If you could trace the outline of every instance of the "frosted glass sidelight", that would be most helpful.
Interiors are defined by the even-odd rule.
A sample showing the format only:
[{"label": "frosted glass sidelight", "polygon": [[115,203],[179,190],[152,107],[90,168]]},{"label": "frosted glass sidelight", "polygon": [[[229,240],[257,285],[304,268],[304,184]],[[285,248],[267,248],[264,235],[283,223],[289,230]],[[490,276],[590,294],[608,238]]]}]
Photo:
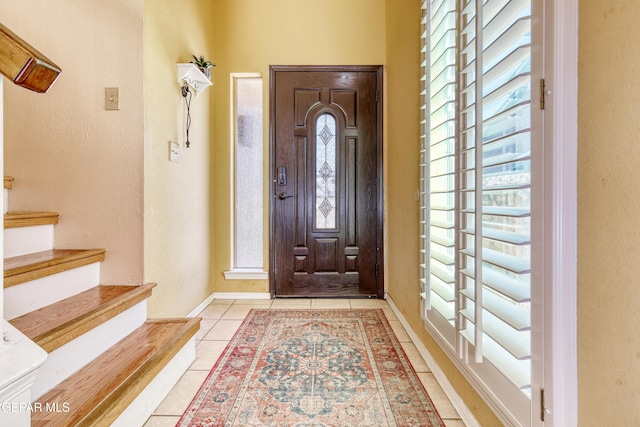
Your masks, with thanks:
[{"label": "frosted glass sidelight", "polygon": [[236,82],[235,177],[235,268],[263,268],[263,148],[262,115],[262,78],[237,78]]}]

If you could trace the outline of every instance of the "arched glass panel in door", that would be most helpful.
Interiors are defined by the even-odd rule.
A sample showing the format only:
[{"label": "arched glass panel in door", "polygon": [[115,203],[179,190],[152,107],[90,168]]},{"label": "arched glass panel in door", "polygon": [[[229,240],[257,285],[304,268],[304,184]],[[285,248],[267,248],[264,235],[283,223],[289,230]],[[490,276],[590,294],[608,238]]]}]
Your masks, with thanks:
[{"label": "arched glass panel in door", "polygon": [[336,229],[336,223],[336,121],[334,117],[328,113],[324,113],[317,118],[316,125],[316,172],[315,225],[317,229]]}]

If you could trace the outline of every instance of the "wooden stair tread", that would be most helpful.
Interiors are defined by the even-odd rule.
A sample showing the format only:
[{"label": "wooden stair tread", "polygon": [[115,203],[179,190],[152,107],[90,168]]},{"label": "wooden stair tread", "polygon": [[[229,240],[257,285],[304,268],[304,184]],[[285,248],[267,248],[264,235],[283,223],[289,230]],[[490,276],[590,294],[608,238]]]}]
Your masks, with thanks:
[{"label": "wooden stair tread", "polygon": [[36,400],[43,405],[67,403],[70,410],[66,412],[58,412],[34,411],[31,418],[32,426],[81,426],[110,425],[188,341],[199,329],[200,318],[148,320],[146,323],[53,389]]},{"label": "wooden stair tread", "polygon": [[147,284],[140,286],[98,286],[55,303],[11,320],[10,323],[45,350],[51,352],[97,326],[112,318],[138,303],[151,296],[151,291],[155,284]]},{"label": "wooden stair tread", "polygon": [[12,228],[42,225],[57,224],[59,215],[57,212],[43,212],[21,211],[12,211],[14,212],[9,212],[4,215],[4,228]]},{"label": "wooden stair tread", "polygon": [[11,189],[13,185],[14,179],[13,177],[9,176],[4,176],[4,188],[7,189]]},{"label": "wooden stair tread", "polygon": [[80,250],[64,249],[53,249],[4,259],[4,286],[5,288],[36,279],[93,263],[105,260],[105,249],[99,249]]}]

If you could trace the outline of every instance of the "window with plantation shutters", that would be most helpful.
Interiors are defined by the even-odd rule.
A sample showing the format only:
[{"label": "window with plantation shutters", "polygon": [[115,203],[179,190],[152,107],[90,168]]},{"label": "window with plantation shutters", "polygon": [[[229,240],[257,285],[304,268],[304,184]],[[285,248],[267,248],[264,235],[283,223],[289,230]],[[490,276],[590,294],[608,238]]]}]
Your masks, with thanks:
[{"label": "window with plantation shutters", "polygon": [[421,291],[423,317],[428,328],[471,379],[502,407],[521,425],[531,425],[532,361],[532,277],[541,255],[532,251],[532,236],[537,228],[535,216],[540,212],[542,186],[531,184],[541,182],[536,173],[542,163],[541,149],[535,146],[541,135],[541,111],[532,104],[532,90],[535,86],[532,67],[539,67],[532,55],[532,0],[425,0],[423,7],[421,150]]},{"label": "window with plantation shutters", "polygon": [[423,207],[421,214],[422,248],[421,260],[422,280],[422,296],[428,308],[438,313],[442,324],[440,330],[450,344],[454,343],[455,335],[448,332],[446,325],[455,326],[455,241],[456,190],[457,108],[456,103],[457,95],[456,0],[439,0],[423,7],[423,40],[430,42],[423,44],[423,71],[422,94],[423,98],[421,156],[422,179],[421,188],[421,199]]}]

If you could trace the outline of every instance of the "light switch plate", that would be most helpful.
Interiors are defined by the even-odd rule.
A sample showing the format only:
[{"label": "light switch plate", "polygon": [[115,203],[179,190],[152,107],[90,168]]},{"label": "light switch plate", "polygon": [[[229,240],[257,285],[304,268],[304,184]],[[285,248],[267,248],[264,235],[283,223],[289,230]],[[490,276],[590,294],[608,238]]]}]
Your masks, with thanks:
[{"label": "light switch plate", "polygon": [[119,110],[119,88],[115,87],[106,87],[105,90],[105,110]]},{"label": "light switch plate", "polygon": [[169,141],[169,160],[176,163],[180,161],[180,156],[179,143]]}]

